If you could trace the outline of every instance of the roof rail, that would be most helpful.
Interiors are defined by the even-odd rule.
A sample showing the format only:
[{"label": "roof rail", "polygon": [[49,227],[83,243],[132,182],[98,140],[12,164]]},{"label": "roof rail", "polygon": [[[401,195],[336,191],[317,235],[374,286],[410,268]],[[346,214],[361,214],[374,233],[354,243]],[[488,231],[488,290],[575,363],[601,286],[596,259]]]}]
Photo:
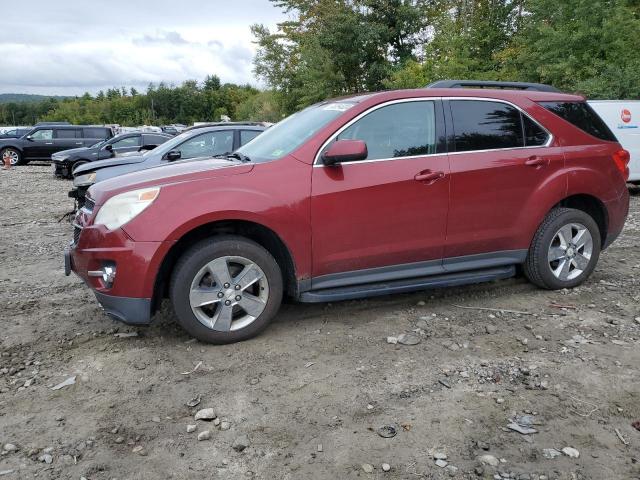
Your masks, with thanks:
[{"label": "roof rail", "polygon": [[502,89],[523,90],[547,92],[562,93],[561,90],[549,85],[537,83],[519,82],[487,81],[475,80],[442,80],[431,83],[425,87],[428,88],[481,88]]}]

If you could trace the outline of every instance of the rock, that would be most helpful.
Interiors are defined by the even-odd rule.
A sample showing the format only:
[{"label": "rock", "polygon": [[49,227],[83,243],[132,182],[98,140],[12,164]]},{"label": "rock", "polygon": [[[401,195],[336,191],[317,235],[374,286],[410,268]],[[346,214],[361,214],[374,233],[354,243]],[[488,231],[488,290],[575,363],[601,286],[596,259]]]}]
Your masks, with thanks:
[{"label": "rock", "polygon": [[137,446],[135,446],[132,450],[132,452],[137,454],[141,456],[146,456],[147,454],[147,453],[143,446],[139,445]]},{"label": "rock", "polygon": [[562,455],[562,452],[559,451],[553,448],[546,448],[542,450],[542,452],[543,456],[548,459],[553,459],[557,457]]},{"label": "rock", "polygon": [[74,376],[67,378],[67,379],[51,388],[51,390],[58,390],[63,388],[67,386],[74,385],[76,382],[76,376]]},{"label": "rock", "polygon": [[221,422],[222,421],[218,418],[215,418],[213,422],[214,426],[219,426]]},{"label": "rock", "polygon": [[496,467],[500,464],[500,462],[495,456],[487,454],[478,457],[479,461],[483,464],[491,466]]},{"label": "rock", "polygon": [[421,300],[417,302],[417,306],[426,306],[426,302],[422,300]]},{"label": "rock", "polygon": [[318,444],[317,447],[317,452],[323,452],[323,446],[322,444]]},{"label": "rock", "polygon": [[160,423],[161,421],[160,417],[158,416],[153,416],[151,420],[152,420],[152,422],[156,423]]},{"label": "rock", "polygon": [[118,437],[113,441],[117,444],[122,444],[124,441],[125,440],[124,437],[120,436]]},{"label": "rock", "polygon": [[448,462],[444,460],[440,459],[439,459],[435,461],[436,466],[443,468],[447,466],[448,464]]},{"label": "rock", "polygon": [[397,432],[397,426],[393,425],[384,425],[380,427],[377,430],[378,435],[384,438],[391,438],[396,436]]},{"label": "rock", "polygon": [[229,430],[230,428],[230,422],[226,421],[221,421],[220,425],[220,429],[224,431]]},{"label": "rock", "polygon": [[47,464],[51,464],[53,461],[53,457],[49,454],[45,454],[38,457],[38,460]]},{"label": "rock", "polygon": [[393,336],[388,336],[386,340],[387,343],[390,344],[397,344],[398,342],[398,338]]},{"label": "rock", "polygon": [[485,326],[485,331],[486,329],[487,334],[494,334],[497,332],[497,328],[495,325],[489,324]]},{"label": "rock", "polygon": [[196,431],[197,427],[198,426],[194,424],[190,424],[186,426],[186,429],[187,433],[192,433]]},{"label": "rock", "polygon": [[445,453],[441,452],[436,452],[435,454],[434,452],[433,458],[436,460],[445,460],[447,459],[447,455]]},{"label": "rock", "polygon": [[10,443],[6,443],[3,447],[4,451],[9,452],[14,452],[18,450],[18,447],[14,444]]},{"label": "rock", "polygon": [[503,399],[505,398],[498,397],[500,398],[496,398],[495,400],[497,404],[503,404],[505,400]]},{"label": "rock", "polygon": [[399,335],[397,339],[398,343],[403,345],[410,346],[416,345],[420,343],[421,342],[421,338],[417,334],[409,333],[405,333],[407,334],[403,334]]},{"label": "rock", "polygon": [[458,467],[452,465],[448,465],[445,469],[451,477],[457,476],[456,475],[458,471]]},{"label": "rock", "polygon": [[368,474],[373,473],[374,469],[374,467],[370,464],[363,464],[362,466],[362,470],[366,473]]},{"label": "rock", "polygon": [[204,408],[206,409],[202,409],[197,412],[194,418],[196,420],[201,420],[210,421],[216,418],[216,416],[213,408]]},{"label": "rock", "polygon": [[197,437],[198,441],[200,441],[209,440],[211,437],[211,433],[209,430],[205,430],[205,431],[200,432]]},{"label": "rock", "polygon": [[640,317],[635,317],[635,322],[640,325]]},{"label": "rock", "polygon": [[509,429],[515,431],[523,435],[527,435],[535,433],[539,432],[534,428],[526,426],[519,425],[519,424],[515,422],[512,422],[507,425],[508,430]]},{"label": "rock", "polygon": [[232,445],[233,449],[238,452],[241,452],[247,448],[250,444],[248,437],[246,435],[242,435],[239,437],[235,439]]},{"label": "rock", "polygon": [[383,463],[381,466],[382,470],[385,472],[386,472],[390,471],[391,467],[388,463]]},{"label": "rock", "polygon": [[201,401],[201,397],[202,396],[198,395],[197,396],[193,398],[186,403],[187,406],[192,408],[198,405]]},{"label": "rock", "polygon": [[562,453],[571,458],[579,458],[580,454],[578,450],[574,448],[570,447],[565,447],[562,449]]}]

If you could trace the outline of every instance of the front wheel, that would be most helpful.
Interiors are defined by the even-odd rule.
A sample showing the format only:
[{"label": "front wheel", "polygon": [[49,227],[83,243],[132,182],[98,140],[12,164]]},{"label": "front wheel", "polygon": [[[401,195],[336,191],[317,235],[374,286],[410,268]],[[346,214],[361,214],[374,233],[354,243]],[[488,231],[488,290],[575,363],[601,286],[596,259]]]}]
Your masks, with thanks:
[{"label": "front wheel", "polygon": [[170,296],[178,321],[187,332],[197,339],[208,343],[223,344],[246,340],[260,333],[276,315],[281,302],[283,291],[282,273],[272,254],[256,243],[243,237],[229,236],[220,236],[201,241],[188,250],[178,261],[172,275],[170,289]]},{"label": "front wheel", "polygon": [[524,273],[531,282],[542,288],[553,289],[572,288],[581,284],[588,278],[593,271],[598,261],[601,248],[601,238],[599,229],[593,218],[585,212],[569,208],[556,208],[549,213],[538,229],[531,244],[524,266]]},{"label": "front wheel", "polygon": [[20,151],[14,148],[11,147],[3,149],[0,153],[0,157],[2,160],[2,165],[6,164],[7,158],[12,166],[19,165],[23,164],[23,159]]}]

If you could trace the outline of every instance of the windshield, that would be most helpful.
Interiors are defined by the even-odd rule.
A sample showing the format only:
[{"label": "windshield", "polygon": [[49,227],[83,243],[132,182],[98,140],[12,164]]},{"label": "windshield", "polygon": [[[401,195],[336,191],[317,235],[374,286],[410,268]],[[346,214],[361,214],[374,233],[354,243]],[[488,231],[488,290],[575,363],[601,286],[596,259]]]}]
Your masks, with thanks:
[{"label": "windshield", "polygon": [[107,140],[102,140],[92,145],[88,148],[97,148],[102,146],[110,142]]},{"label": "windshield", "polygon": [[295,150],[327,124],[355,105],[355,102],[343,101],[319,104],[307,108],[286,118],[268,129],[251,141],[236,151],[254,162],[266,162],[280,158]]}]

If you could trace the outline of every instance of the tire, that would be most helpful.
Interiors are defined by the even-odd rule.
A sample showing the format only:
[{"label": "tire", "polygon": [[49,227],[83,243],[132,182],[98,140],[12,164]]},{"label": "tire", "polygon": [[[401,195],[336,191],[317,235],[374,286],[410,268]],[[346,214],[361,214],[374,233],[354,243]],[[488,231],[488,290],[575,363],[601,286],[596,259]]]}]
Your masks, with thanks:
[{"label": "tire", "polygon": [[583,283],[592,273],[598,261],[601,249],[601,237],[599,228],[593,218],[584,211],[562,207],[553,209],[546,217],[535,234],[524,265],[524,272],[528,280],[539,287],[552,290],[575,287]]},{"label": "tire", "polygon": [[26,164],[20,151],[15,148],[11,147],[7,147],[0,151],[0,158],[4,166],[4,161],[6,155],[12,158],[11,165],[13,166]]},{"label": "tire", "polygon": [[[170,284],[170,297],[178,322],[191,335],[201,341],[214,344],[225,344],[246,340],[255,336],[265,329],[279,309],[283,294],[283,282],[281,270],[272,255],[260,245],[246,238],[237,236],[215,236],[202,241],[194,245],[179,258],[173,271]],[[249,278],[259,278],[248,286],[243,284],[250,282]],[[201,306],[197,306],[201,302],[209,302]]]}]

